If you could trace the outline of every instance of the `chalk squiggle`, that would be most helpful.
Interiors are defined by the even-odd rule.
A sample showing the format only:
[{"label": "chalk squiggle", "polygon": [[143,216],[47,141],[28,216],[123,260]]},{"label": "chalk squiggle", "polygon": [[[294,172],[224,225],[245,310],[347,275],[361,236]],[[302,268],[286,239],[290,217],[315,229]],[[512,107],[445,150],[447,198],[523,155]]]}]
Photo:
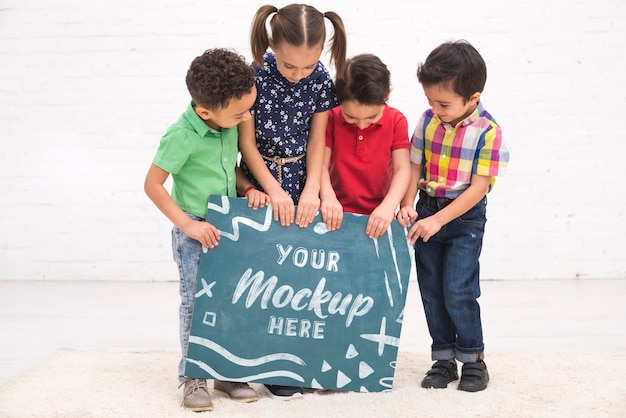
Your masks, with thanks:
[{"label": "chalk squiggle", "polygon": [[[272,208],[270,204],[266,209],[265,218],[263,224],[261,224],[246,217],[238,216],[232,218],[232,233],[220,230],[218,230],[219,234],[234,241],[238,241],[240,235],[239,230],[239,224],[243,224],[248,226],[251,228],[261,232],[265,232],[270,228],[271,223]],[[230,204],[226,196],[222,196],[221,200],[222,206],[212,203],[208,203],[208,208],[222,214],[228,214],[230,210]]]},{"label": "chalk squiggle", "polygon": [[306,364],[300,357],[287,353],[277,353],[264,356],[254,359],[246,359],[235,355],[213,341],[200,337],[191,335],[189,338],[189,343],[200,345],[217,353],[229,361],[235,364],[248,367],[257,366],[275,361],[283,360],[292,362],[302,366],[306,366]]},{"label": "chalk squiggle", "polygon": [[304,378],[298,374],[285,370],[276,371],[254,374],[256,375],[240,376],[237,377],[233,376],[224,376],[218,373],[205,363],[194,359],[187,358],[187,362],[196,365],[218,380],[230,381],[235,380],[248,382],[251,381],[275,377],[286,377],[300,382],[304,382]]}]

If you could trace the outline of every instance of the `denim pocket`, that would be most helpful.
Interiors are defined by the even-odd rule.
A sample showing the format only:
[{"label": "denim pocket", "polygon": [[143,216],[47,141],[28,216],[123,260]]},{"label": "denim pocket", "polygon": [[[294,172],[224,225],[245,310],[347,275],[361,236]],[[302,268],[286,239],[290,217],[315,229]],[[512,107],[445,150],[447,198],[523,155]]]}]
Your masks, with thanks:
[{"label": "denim pocket", "polygon": [[457,218],[458,222],[462,224],[469,225],[473,225],[482,229],[484,228],[486,221],[486,198],[484,198],[472,208]]}]

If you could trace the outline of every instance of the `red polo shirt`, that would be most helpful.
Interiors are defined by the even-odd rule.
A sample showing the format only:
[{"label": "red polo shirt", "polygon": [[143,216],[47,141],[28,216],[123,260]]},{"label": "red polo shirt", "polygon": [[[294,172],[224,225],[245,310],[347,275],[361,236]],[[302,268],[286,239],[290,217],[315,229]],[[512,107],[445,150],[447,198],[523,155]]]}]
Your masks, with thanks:
[{"label": "red polo shirt", "polygon": [[342,115],[340,107],[336,107],[329,111],[329,117],[326,133],[326,146],[331,149],[331,157],[329,167],[331,183],[338,199],[342,205],[344,212],[348,212],[369,215],[382,201],[388,192],[393,173],[392,152],[397,149],[407,149],[411,147],[408,135],[408,123],[405,116],[395,108],[385,106],[380,120],[363,130],[359,129],[356,125],[347,123]]}]

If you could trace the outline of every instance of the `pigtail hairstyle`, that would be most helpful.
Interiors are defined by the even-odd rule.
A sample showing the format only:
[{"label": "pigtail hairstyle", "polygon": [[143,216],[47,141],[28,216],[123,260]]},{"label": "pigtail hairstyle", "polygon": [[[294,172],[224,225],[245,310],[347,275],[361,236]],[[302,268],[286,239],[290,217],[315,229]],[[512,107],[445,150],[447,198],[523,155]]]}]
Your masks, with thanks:
[{"label": "pigtail hairstyle", "polygon": [[266,23],[269,16],[275,13],[278,13],[278,9],[274,6],[268,5],[264,5],[259,9],[255,15],[252,26],[250,40],[253,62],[263,69],[264,66],[263,57],[269,46],[269,38],[266,26]]},{"label": "pigtail hairstyle", "polygon": [[347,44],[347,38],[343,22],[337,13],[331,11],[323,14],[331,23],[333,27],[334,33],[330,41],[331,43],[331,62],[334,63],[336,71],[336,76],[342,77],[345,69]]},{"label": "pigtail hairstyle", "polygon": [[[258,66],[263,67],[263,57],[269,46],[270,38],[275,47],[284,42],[297,47],[304,45],[311,48],[324,44],[326,37],[325,17],[332,23],[334,33],[330,41],[331,45],[331,61],[335,66],[337,75],[343,75],[347,45],[347,38],[343,22],[337,13],[333,12],[322,13],[312,6],[303,4],[291,4],[279,9],[270,5],[265,5],[259,8],[253,20],[250,42],[253,60]],[[269,23],[271,39],[266,26],[267,18],[274,13]]]}]

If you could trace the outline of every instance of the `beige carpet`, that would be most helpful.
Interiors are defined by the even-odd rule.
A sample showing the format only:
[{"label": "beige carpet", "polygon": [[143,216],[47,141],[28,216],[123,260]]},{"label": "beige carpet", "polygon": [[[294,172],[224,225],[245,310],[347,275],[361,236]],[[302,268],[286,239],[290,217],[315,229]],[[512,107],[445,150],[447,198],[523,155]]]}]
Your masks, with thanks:
[{"label": "beige carpet", "polygon": [[[419,388],[419,382],[431,363],[427,355],[400,352],[393,390],[387,393],[308,393],[302,398],[286,402],[276,401],[264,396],[256,403],[240,404],[214,394],[214,410],[202,415],[218,417],[446,417],[626,417],[626,353],[594,355],[586,354],[514,354],[492,353],[487,360],[492,380],[486,391],[472,394],[456,390],[456,383],[452,383],[447,390],[427,390]],[[41,363],[0,384],[0,417],[166,417],[199,416],[180,407],[182,390],[178,389],[174,371],[179,353],[172,351],[123,352],[113,351],[93,351],[62,349]]]}]

